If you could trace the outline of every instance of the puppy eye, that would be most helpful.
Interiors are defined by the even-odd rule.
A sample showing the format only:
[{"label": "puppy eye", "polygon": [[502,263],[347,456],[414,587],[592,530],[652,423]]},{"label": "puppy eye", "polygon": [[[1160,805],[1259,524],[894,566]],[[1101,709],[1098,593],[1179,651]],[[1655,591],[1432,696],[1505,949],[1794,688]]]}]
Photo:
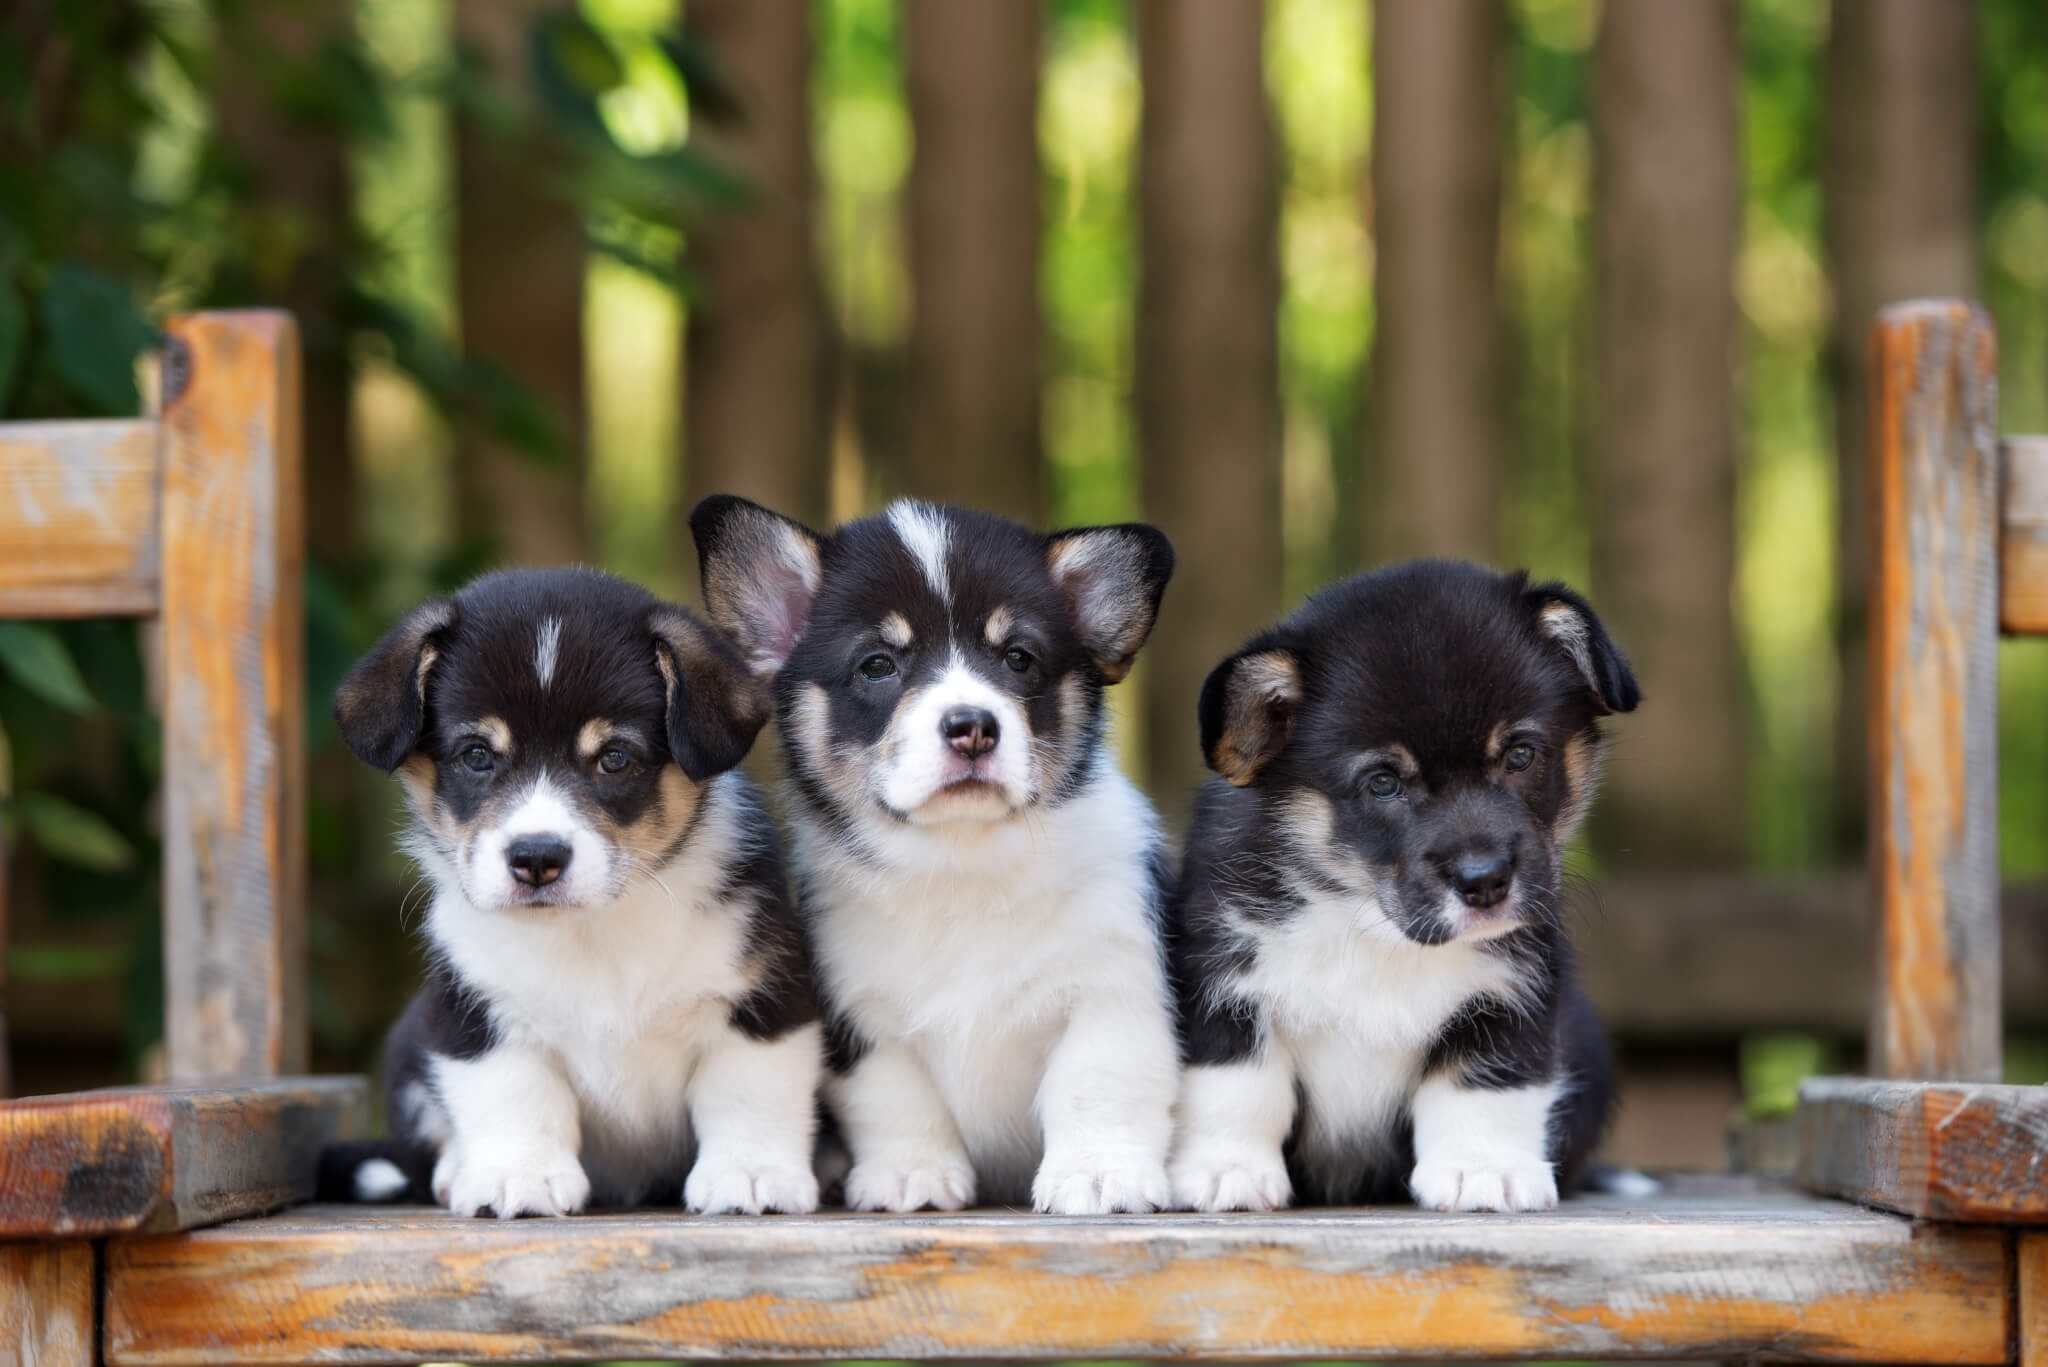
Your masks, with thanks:
[{"label": "puppy eye", "polygon": [[1028,671],[1035,662],[1035,658],[1026,650],[1020,647],[1012,647],[1004,655],[1005,662],[1012,671],[1020,673]]},{"label": "puppy eye", "polygon": [[606,774],[617,774],[625,770],[630,764],[630,756],[622,749],[614,747],[604,750],[599,757],[599,769]]},{"label": "puppy eye", "polygon": [[489,747],[481,743],[472,743],[459,752],[459,758],[466,768],[473,772],[480,773],[489,772],[494,766],[494,755]]},{"label": "puppy eye", "polygon": [[1534,761],[1536,750],[1529,744],[1518,744],[1508,749],[1503,757],[1504,768],[1510,772],[1518,772],[1528,769]]},{"label": "puppy eye", "polygon": [[1389,770],[1382,769],[1374,772],[1367,778],[1366,785],[1368,792],[1377,799],[1384,801],[1393,799],[1401,794],[1403,786],[1398,776]]},{"label": "puppy eye", "polygon": [[868,680],[878,682],[894,676],[898,673],[896,662],[889,656],[880,652],[864,658],[858,667],[859,673]]}]

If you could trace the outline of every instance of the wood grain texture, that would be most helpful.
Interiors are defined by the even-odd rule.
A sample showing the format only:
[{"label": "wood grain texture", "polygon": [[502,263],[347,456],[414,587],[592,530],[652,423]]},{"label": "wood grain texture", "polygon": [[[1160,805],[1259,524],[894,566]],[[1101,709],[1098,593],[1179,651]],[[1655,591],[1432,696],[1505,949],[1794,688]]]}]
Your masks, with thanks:
[{"label": "wood grain texture", "polygon": [[158,492],[159,435],[156,422],[138,421],[13,422],[0,427],[0,618],[144,615],[156,611],[159,583]]},{"label": "wood grain texture", "polygon": [[1991,1081],[2000,1075],[1997,795],[1998,464],[1996,438],[1996,346],[1991,320],[1981,309],[1961,302],[1916,302],[1885,309],[1872,333],[1873,411],[1870,629],[1872,861],[1879,930],[1879,963],[1872,1035],[1873,1071],[1885,1076]]},{"label": "wood grain texture", "polygon": [[2019,1236],[2017,1259],[2017,1299],[2018,1367],[2048,1367],[2048,1233],[2030,1233]]},{"label": "wood grain texture", "polygon": [[88,1243],[0,1245],[0,1362],[10,1367],[97,1367],[97,1323],[96,1250]]},{"label": "wood grain texture", "polygon": [[251,311],[172,318],[165,367],[163,511],[164,791],[163,825],[168,1068],[172,1080],[278,1076],[305,1068],[303,551],[296,328],[287,314]]},{"label": "wood grain texture", "polygon": [[1963,1085],[1826,1078],[1803,1083],[1798,1110],[1801,1184],[1811,1190],[1934,1220],[2012,1224],[2048,1224],[2048,1088],[1985,1084]]},{"label": "wood grain texture", "polygon": [[2001,537],[2000,544],[2000,626],[2010,634],[2048,634],[2048,436],[2008,437],[2002,447]]},{"label": "wood grain texture", "polygon": [[109,1246],[106,1327],[109,1364],[376,1363],[441,1359],[502,1360],[885,1358],[940,1359],[1679,1356],[1992,1363],[2007,1361],[2012,1265],[2003,1232],[1941,1227],[1792,1195],[1665,1197],[1635,1212],[1590,1199],[1541,1217],[1443,1216],[1409,1210],[1055,1219],[1003,1214],[704,1219],[663,1212],[498,1224],[418,1210],[373,1214],[319,1206],[188,1235],[118,1240]]},{"label": "wood grain texture", "polygon": [[0,1105],[0,1238],[97,1236],[117,1232],[181,1230],[270,1210],[311,1197],[320,1146],[364,1132],[366,1084],[356,1077],[288,1079],[232,1088],[134,1087],[26,1099]]}]

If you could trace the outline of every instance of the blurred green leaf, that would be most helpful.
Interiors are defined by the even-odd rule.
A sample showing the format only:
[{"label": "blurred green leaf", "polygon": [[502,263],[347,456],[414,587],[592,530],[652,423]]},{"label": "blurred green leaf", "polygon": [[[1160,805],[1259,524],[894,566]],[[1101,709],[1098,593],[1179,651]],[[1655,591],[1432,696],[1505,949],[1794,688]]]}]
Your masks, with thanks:
[{"label": "blurred green leaf", "polygon": [[686,91],[692,116],[705,118],[715,123],[740,121],[744,116],[744,108],[715,53],[705,44],[684,33],[670,31],[657,35],[657,45]]},{"label": "blurred green leaf", "polygon": [[136,849],[101,816],[48,793],[20,794],[7,804],[28,836],[50,857],[98,872],[119,872],[134,865]]},{"label": "blurred green leaf", "polygon": [[22,981],[65,983],[86,982],[115,976],[125,969],[130,956],[123,948],[109,946],[35,945],[10,947],[5,954],[8,975]]},{"label": "blurred green leaf", "polygon": [[62,262],[51,271],[40,302],[51,362],[68,389],[101,416],[130,416],[140,408],[133,367],[137,356],[153,342],[155,333],[139,310],[127,286],[119,280],[74,262]]},{"label": "blurred green leaf", "polygon": [[11,282],[0,277],[0,412],[4,412],[13,379],[23,353],[28,327],[27,315],[18,292]]},{"label": "blurred green leaf", "polygon": [[63,642],[52,628],[33,623],[0,621],[0,666],[23,686],[49,702],[74,712],[89,711],[95,703]]},{"label": "blurred green leaf", "polygon": [[625,66],[604,35],[584,17],[572,10],[560,10],[537,19],[531,33],[532,66],[537,86],[551,107],[578,122],[597,122],[597,97],[617,88],[625,79]]}]

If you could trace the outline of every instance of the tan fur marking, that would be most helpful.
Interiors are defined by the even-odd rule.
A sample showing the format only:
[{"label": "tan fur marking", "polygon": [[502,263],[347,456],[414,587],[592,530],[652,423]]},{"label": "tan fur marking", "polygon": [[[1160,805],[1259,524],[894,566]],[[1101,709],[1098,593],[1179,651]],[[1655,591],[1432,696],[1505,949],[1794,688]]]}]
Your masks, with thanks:
[{"label": "tan fur marking", "polygon": [[496,716],[488,716],[460,724],[456,729],[464,733],[472,733],[485,739],[499,754],[509,754],[512,749],[513,738],[508,724]]},{"label": "tan fur marking", "polygon": [[1526,718],[1515,722],[1496,724],[1489,736],[1486,748],[1486,756],[1489,762],[1497,762],[1508,747],[1508,737],[1520,733],[1539,730],[1535,720]]},{"label": "tan fur marking", "polygon": [[991,645],[1000,646],[1007,640],[1014,626],[1014,620],[1009,608],[998,606],[987,618],[984,629],[985,640]]},{"label": "tan fur marking", "polygon": [[1212,763],[1217,772],[1235,786],[1249,785],[1262,765],[1284,746],[1292,722],[1291,713],[1301,694],[1298,663],[1285,651],[1270,651],[1242,658],[1232,670],[1225,705],[1225,724],[1215,746]]},{"label": "tan fur marking", "polygon": [[580,728],[576,744],[578,757],[586,761],[591,760],[612,736],[614,727],[608,719],[593,718]]},{"label": "tan fur marking", "polygon": [[886,643],[899,649],[909,646],[914,638],[914,634],[908,620],[900,613],[890,612],[879,625],[879,633]]},{"label": "tan fur marking", "polygon": [[1556,823],[1555,840],[1560,847],[1569,841],[1592,802],[1598,785],[1601,763],[1601,757],[1596,738],[1582,732],[1567,743],[1562,756],[1566,779],[1567,796]]}]

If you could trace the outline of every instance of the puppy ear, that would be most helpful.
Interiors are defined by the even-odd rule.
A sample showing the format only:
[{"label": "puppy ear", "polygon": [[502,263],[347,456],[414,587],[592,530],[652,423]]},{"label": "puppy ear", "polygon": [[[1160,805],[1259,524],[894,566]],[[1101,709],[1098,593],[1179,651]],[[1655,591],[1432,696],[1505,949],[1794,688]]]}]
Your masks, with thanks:
[{"label": "puppy ear", "polygon": [[1580,595],[1559,582],[1535,585],[1524,593],[1524,599],[1536,614],[1538,629],[1564,651],[1583,679],[1604,713],[1621,713],[1634,710],[1641,701],[1641,691],[1627,660],[1588,603]]},{"label": "puppy ear", "polygon": [[1162,596],[1175,564],[1175,553],[1165,534],[1145,524],[1122,524],[1057,532],[1045,538],[1047,564],[1054,579],[1066,596],[1081,639],[1104,683],[1121,682],[1153,628]]},{"label": "puppy ear", "polygon": [[417,746],[425,720],[425,698],[428,675],[437,657],[440,642],[458,618],[454,600],[439,597],[422,604],[405,617],[354,666],[337,689],[332,709],[342,737],[356,757],[385,772],[394,771]]},{"label": "puppy ear", "polygon": [[1291,734],[1302,695],[1299,661],[1288,651],[1275,647],[1249,648],[1226,660],[1210,674],[1201,691],[1198,707],[1202,746],[1209,766],[1236,787],[1251,784],[1260,769],[1283,749]]},{"label": "puppy ear", "polygon": [[732,639],[754,672],[770,676],[784,665],[805,628],[820,579],[822,539],[807,527],[748,500],[733,495],[715,495],[698,503],[689,520],[699,555],[704,599],[713,622]]},{"label": "puppy ear", "polygon": [[693,782],[702,782],[737,765],[744,758],[773,709],[766,684],[749,670],[736,649],[720,633],[679,607],[661,603],[651,615],[657,661],[666,688],[666,735],[673,759]]}]

